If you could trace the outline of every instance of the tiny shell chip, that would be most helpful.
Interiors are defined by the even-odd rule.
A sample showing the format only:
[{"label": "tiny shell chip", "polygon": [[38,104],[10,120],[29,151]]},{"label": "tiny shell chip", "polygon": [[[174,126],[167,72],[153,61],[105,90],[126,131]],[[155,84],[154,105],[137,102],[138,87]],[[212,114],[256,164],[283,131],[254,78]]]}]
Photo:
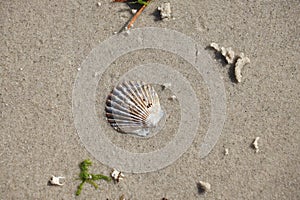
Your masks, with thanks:
[{"label": "tiny shell chip", "polygon": [[50,183],[53,185],[63,186],[65,184],[60,182],[61,179],[65,179],[65,177],[59,177],[61,176],[57,177],[56,177],[52,175],[51,180],[50,178]]},{"label": "tiny shell chip", "polygon": [[147,136],[151,131],[156,129],[159,123],[164,115],[164,113],[160,105],[159,99],[157,93],[151,85],[143,83],[142,81],[130,81],[128,82],[124,82],[116,86],[108,97],[106,103],[106,116],[108,121],[113,128],[120,132],[125,133],[129,133],[134,134],[140,136]]}]

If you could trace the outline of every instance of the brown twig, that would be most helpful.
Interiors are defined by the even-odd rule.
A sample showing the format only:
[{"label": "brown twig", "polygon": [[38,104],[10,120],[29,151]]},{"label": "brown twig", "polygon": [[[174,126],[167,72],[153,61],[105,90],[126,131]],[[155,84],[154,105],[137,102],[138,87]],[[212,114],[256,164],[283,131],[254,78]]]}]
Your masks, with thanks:
[{"label": "brown twig", "polygon": [[[127,30],[129,30],[133,25],[137,18],[140,16],[143,11],[147,6],[145,3],[135,14],[131,19],[126,27]],[[129,0],[114,0],[114,2],[126,2]],[[147,0],[147,4],[150,3],[151,0]]]}]

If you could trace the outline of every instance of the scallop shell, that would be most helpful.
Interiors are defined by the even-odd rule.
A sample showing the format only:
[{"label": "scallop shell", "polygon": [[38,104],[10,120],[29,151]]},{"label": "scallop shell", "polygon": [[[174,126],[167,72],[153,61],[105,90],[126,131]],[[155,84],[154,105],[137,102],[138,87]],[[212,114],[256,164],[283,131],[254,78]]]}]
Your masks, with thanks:
[{"label": "scallop shell", "polygon": [[141,136],[146,136],[153,130],[155,130],[163,116],[165,115],[161,107],[158,96],[156,92],[152,86],[141,81],[130,81],[128,82],[124,82],[116,86],[108,97],[106,103],[106,115],[107,119],[111,126],[120,132],[127,133],[135,134]]}]

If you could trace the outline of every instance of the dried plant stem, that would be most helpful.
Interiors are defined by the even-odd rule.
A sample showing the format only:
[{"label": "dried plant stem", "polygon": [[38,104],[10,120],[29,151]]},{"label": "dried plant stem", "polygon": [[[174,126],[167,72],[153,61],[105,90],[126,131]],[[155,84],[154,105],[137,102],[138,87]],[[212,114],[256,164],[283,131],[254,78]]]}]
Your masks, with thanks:
[{"label": "dried plant stem", "polygon": [[[126,27],[127,30],[129,30],[133,25],[136,20],[141,14],[146,7],[147,7],[148,3],[150,3],[151,0],[147,0],[147,2],[142,5],[142,6],[135,14],[131,19]],[[129,0],[114,0],[114,2],[126,2]]]},{"label": "dried plant stem", "polygon": [[[135,13],[135,14],[130,21],[127,26],[127,30],[129,30],[133,25],[136,20],[147,6],[145,3],[138,11],[138,12]],[[147,3],[148,3],[152,0],[148,0]]]}]

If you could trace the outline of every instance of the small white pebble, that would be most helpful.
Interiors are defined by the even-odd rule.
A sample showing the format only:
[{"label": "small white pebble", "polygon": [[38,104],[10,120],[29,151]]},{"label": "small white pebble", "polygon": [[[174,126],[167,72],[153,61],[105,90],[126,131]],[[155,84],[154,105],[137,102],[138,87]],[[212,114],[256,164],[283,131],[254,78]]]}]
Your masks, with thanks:
[{"label": "small white pebble", "polygon": [[77,71],[80,71],[81,69],[82,68],[77,68]]},{"label": "small white pebble", "polygon": [[199,183],[201,189],[205,192],[210,192],[211,191],[211,187],[210,183],[205,182],[201,181]]},{"label": "small white pebble", "polygon": [[23,68],[20,68],[20,71],[23,71]]},{"label": "small white pebble", "polygon": [[137,10],[138,9],[131,9],[131,13],[134,14],[136,14]]},{"label": "small white pebble", "polygon": [[102,2],[99,2],[97,4],[99,8],[102,4],[100,3]]},{"label": "small white pebble", "polygon": [[261,137],[256,137],[252,144],[253,146],[256,151],[254,152],[258,153],[259,151],[258,141],[260,138]]},{"label": "small white pebble", "polygon": [[229,149],[227,148],[225,148],[224,153],[224,155],[228,155],[229,153]]},{"label": "small white pebble", "polygon": [[177,99],[178,98],[174,95],[172,95],[169,97],[170,98],[168,99],[173,101]]}]

